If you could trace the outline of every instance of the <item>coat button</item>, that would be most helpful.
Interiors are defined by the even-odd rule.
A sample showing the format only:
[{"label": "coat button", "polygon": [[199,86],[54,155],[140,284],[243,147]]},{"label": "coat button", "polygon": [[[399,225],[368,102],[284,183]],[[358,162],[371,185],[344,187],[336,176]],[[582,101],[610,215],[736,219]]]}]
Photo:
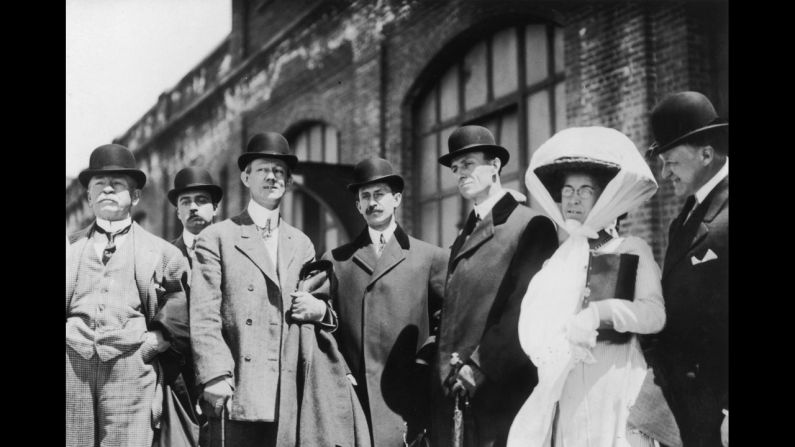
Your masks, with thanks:
[{"label": "coat button", "polygon": [[245,323],[247,324],[245,325],[250,325],[248,326],[252,325],[253,322],[252,319],[247,319]]},{"label": "coat button", "polygon": [[248,362],[251,361],[251,356],[247,355],[244,358],[244,360]]},{"label": "coat button", "polygon": [[252,285],[251,283],[248,287],[249,292],[250,291],[253,291],[254,289],[253,283]]}]

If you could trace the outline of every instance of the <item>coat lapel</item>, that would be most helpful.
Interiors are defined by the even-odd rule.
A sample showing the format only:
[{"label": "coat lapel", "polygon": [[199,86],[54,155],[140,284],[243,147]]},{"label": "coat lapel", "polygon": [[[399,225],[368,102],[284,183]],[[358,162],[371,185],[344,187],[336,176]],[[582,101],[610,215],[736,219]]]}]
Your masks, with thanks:
[{"label": "coat lapel", "polygon": [[281,289],[283,292],[292,292],[295,288],[297,284],[287,284],[288,274],[287,274],[295,256],[295,252],[292,248],[293,231],[291,227],[285,223],[283,219],[279,218],[279,236],[277,254],[278,259],[277,266]]},{"label": "coat lapel", "polygon": [[493,236],[494,232],[494,226],[493,213],[489,213],[485,218],[478,222],[470,235],[463,243],[463,244],[453,260],[454,265],[463,256],[475,250]]},{"label": "coat lapel", "polygon": [[240,226],[240,231],[235,246],[247,257],[275,284],[279,284],[277,273],[275,267],[272,262],[259,232],[247,211],[244,211],[239,217],[238,221]]},{"label": "coat lapel", "polygon": [[[704,203],[698,205],[690,219],[691,221],[686,222],[684,227],[679,230],[682,234],[672,234],[669,243],[671,247],[669,254],[670,260],[666,259],[664,263],[666,270],[679,261],[694,247],[707,237],[709,230],[709,225],[728,202],[728,177],[726,177],[712,190],[705,199]],[[697,225],[695,229],[690,225]]]},{"label": "coat lapel", "polygon": [[367,227],[362,231],[354,244],[358,247],[353,256],[354,263],[362,269],[370,276],[374,273],[377,262],[377,260],[369,234]]},{"label": "coat lapel", "polygon": [[69,262],[67,266],[66,277],[66,313],[68,314],[76,284],[79,265],[85,249],[90,246],[88,243],[88,235],[92,225],[76,233],[70,237],[70,251]]},{"label": "coat lapel", "polygon": [[[406,258],[405,252],[409,247],[408,237],[399,225],[395,230],[393,236],[387,243],[381,255],[375,262],[375,268],[369,280],[368,286],[372,284]],[[375,255],[371,245],[364,248],[372,254],[375,259]]]},{"label": "coat lapel", "polygon": [[154,275],[157,262],[161,259],[156,252],[155,245],[149,241],[148,236],[144,229],[136,223],[132,223],[133,227],[130,233],[132,237],[127,243],[133,243],[135,263],[135,280],[144,309],[143,310],[148,323],[155,315],[157,303],[150,300],[157,297],[150,297],[149,288]]}]

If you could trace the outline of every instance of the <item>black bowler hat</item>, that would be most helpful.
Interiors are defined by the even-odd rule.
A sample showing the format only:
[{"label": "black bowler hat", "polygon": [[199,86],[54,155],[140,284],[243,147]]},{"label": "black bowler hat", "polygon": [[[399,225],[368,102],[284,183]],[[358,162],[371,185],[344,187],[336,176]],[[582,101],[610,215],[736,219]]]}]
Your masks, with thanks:
[{"label": "black bowler hat", "polygon": [[136,181],[138,189],[142,189],[146,182],[146,176],[142,170],[138,170],[134,156],[128,148],[118,144],[107,144],[98,147],[91,152],[88,168],[79,173],[78,179],[84,187],[87,187],[89,182],[92,177],[97,175],[118,174],[125,174],[130,176]]},{"label": "black bowler hat", "polygon": [[393,167],[387,160],[377,157],[371,157],[360,162],[355,166],[353,174],[354,182],[346,186],[350,191],[356,193],[361,186],[378,182],[385,182],[390,185],[394,193],[402,192],[404,188],[404,179],[399,175],[394,173]]},{"label": "black bowler hat", "polygon": [[706,132],[714,131],[728,127],[728,123],[719,117],[713,105],[705,95],[692,91],[685,91],[672,94],[665,97],[653,110],[650,118],[652,134],[655,140],[647,152],[648,157],[656,156],[680,144],[687,138]]},{"label": "black bowler hat", "polygon": [[180,194],[188,190],[206,190],[211,196],[212,201],[215,205],[220,201],[223,195],[223,191],[221,187],[216,185],[209,172],[203,168],[195,167],[186,167],[178,172],[174,179],[174,188],[167,192],[167,196],[172,205],[177,206],[177,200]]},{"label": "black bowler hat", "polygon": [[493,155],[500,159],[504,168],[509,159],[509,152],[503,147],[496,144],[495,139],[491,132],[485,127],[474,125],[467,125],[458,128],[448,137],[448,147],[449,153],[438,158],[439,163],[449,168],[453,159],[454,158],[470,152],[474,152],[478,151]]},{"label": "black bowler hat", "polygon": [[246,166],[253,160],[259,158],[272,158],[281,160],[285,162],[292,171],[298,161],[297,157],[290,153],[289,145],[287,141],[281,134],[274,132],[265,132],[256,134],[249,140],[245,153],[239,156],[238,161],[238,165],[241,171],[245,170]]}]

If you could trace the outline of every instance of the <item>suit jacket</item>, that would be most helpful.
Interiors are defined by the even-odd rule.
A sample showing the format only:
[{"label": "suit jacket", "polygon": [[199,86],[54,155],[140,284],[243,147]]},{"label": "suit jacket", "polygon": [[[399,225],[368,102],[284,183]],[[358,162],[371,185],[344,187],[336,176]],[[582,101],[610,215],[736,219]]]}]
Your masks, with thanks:
[{"label": "suit jacket", "polygon": [[[125,242],[134,244],[135,280],[142,305],[141,310],[145,317],[148,330],[160,329],[172,342],[172,348],[154,359],[155,369],[158,373],[158,382],[162,382],[163,378],[158,364],[164,362],[163,368],[173,368],[169,362],[184,363],[184,355],[188,350],[187,333],[170,330],[172,319],[187,321],[187,300],[185,290],[188,280],[188,265],[178,249],[164,240],[146,231],[135,222],[130,232],[131,238]],[[66,292],[66,316],[68,317],[72,298],[77,280],[78,267],[83,249],[93,249],[88,245],[90,226],[70,236],[72,256],[67,267]],[[153,405],[153,414],[160,415],[162,406],[162,387],[158,386]]]},{"label": "suit jacket", "polygon": [[240,215],[209,226],[198,235],[195,251],[196,259],[191,280],[190,325],[191,343],[198,383],[205,384],[216,377],[229,376],[234,380],[233,404],[230,419],[245,421],[275,421],[281,362],[282,342],[286,334],[285,314],[291,306],[292,299],[289,294],[295,290],[301,266],[314,259],[315,253],[313,245],[307,235],[279,219],[278,263],[274,266],[258,231],[248,212],[244,211]]},{"label": "suit jacket", "polygon": [[453,352],[457,352],[462,361],[473,363],[486,374],[485,382],[480,386],[471,402],[471,411],[482,442],[506,436],[513,418],[537,382],[536,370],[521,347],[518,338],[518,321],[521,303],[530,280],[557,248],[558,240],[554,224],[550,219],[520,204],[509,194],[505,194],[495,205],[490,213],[477,224],[468,238],[462,234],[454,241],[450,258],[441,318],[435,382],[433,431],[435,444],[451,445],[452,398],[442,396],[442,383],[451,371],[449,361]]},{"label": "suit jacket", "polygon": [[368,230],[364,229],[354,241],[327,252],[322,258],[333,262],[335,277],[333,281],[332,302],[340,323],[336,334],[342,352],[358,384],[364,407],[371,419],[375,445],[401,445],[405,431],[404,420],[412,420],[429,405],[421,399],[427,396],[427,374],[424,384],[415,367],[415,354],[430,334],[431,316],[441,308],[448,253],[443,249],[408,236],[399,225],[380,256],[376,258]]},{"label": "suit jacket", "polygon": [[187,248],[182,235],[170,242],[175,246],[181,251],[183,255],[188,261],[190,267],[192,268],[192,261],[188,253]]},{"label": "suit jacket", "polygon": [[[647,356],[655,370],[655,375],[669,400],[680,427],[684,444],[700,445],[690,437],[696,431],[690,429],[691,424],[701,426],[697,431],[719,433],[719,426],[707,427],[722,420],[721,406],[728,406],[728,284],[729,180],[726,176],[694,210],[683,227],[681,215],[672,222],[669,233],[669,243],[665,257],[662,276],[663,293],[667,314],[666,327],[658,334],[646,340]],[[691,408],[690,412],[702,414],[709,419],[694,422],[682,414],[682,406]]]}]

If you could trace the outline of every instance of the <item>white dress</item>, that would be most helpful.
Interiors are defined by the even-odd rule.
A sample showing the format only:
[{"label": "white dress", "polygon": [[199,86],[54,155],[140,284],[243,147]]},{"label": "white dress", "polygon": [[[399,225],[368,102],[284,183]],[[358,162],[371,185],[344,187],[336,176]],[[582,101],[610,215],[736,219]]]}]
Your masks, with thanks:
[{"label": "white dress", "polygon": [[[628,343],[614,345],[599,340],[591,352],[597,362],[588,364],[579,361],[567,377],[559,402],[554,447],[604,447],[645,445],[654,445],[650,438],[632,432],[632,442],[627,441],[627,421],[630,408],[634,403],[647,372],[647,366],[636,336],[633,335]],[[612,240],[599,249],[598,253],[628,253],[639,255],[634,301],[610,299],[590,303],[597,306],[601,321],[611,320],[616,331],[644,334],[660,332],[665,322],[665,312],[660,281],[660,272],[647,243],[639,238],[631,236]]]}]

